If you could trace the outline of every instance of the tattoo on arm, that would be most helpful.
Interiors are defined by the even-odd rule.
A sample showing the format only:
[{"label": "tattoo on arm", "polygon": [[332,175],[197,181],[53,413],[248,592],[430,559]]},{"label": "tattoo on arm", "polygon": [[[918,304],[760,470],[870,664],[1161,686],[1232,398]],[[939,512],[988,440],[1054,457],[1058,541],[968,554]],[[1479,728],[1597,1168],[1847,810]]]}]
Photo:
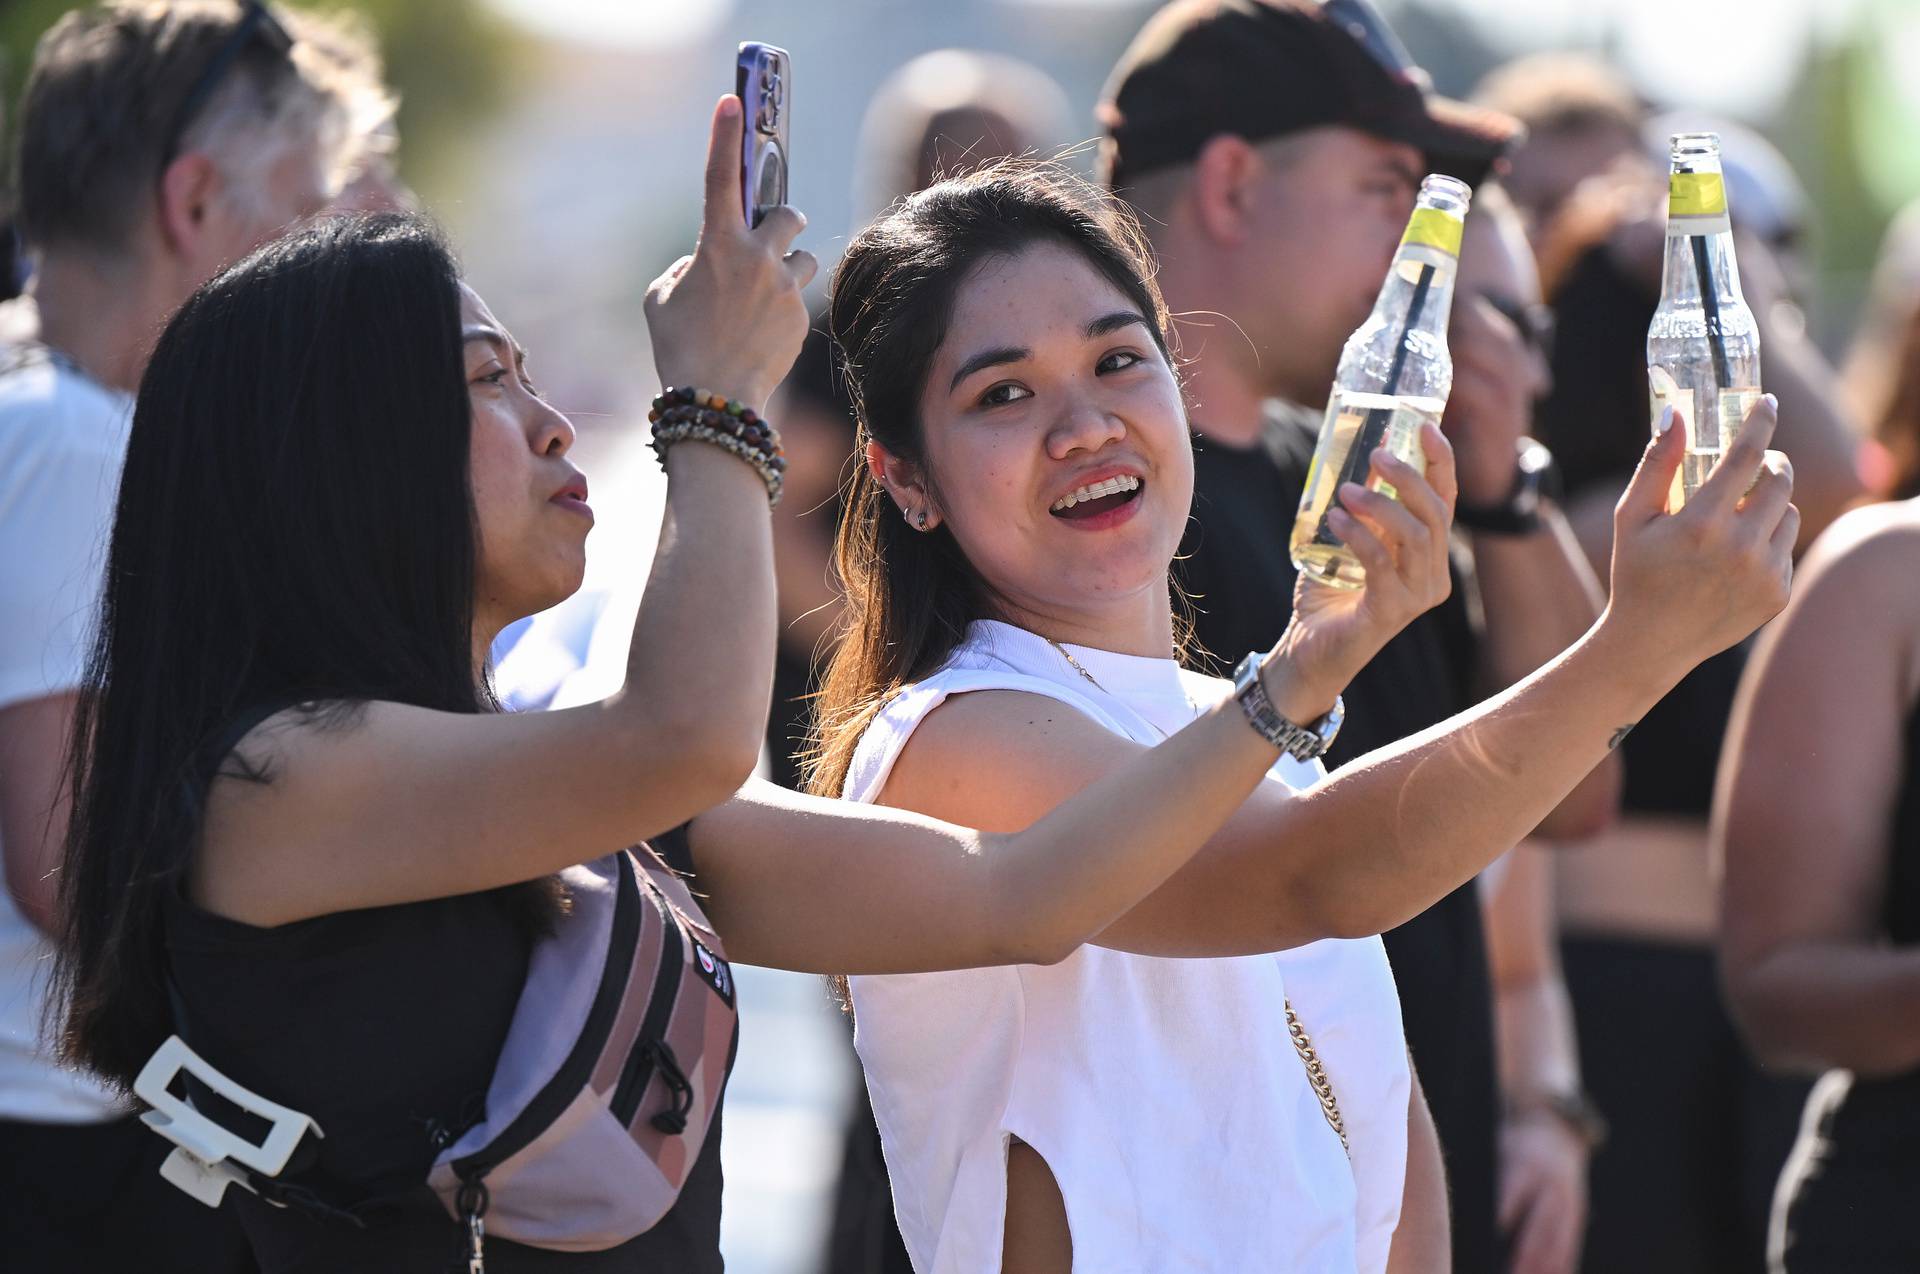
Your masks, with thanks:
[{"label": "tattoo on arm", "polygon": [[1637,724],[1638,722],[1625,725],[1616,730],[1609,740],[1609,750],[1616,750]]}]

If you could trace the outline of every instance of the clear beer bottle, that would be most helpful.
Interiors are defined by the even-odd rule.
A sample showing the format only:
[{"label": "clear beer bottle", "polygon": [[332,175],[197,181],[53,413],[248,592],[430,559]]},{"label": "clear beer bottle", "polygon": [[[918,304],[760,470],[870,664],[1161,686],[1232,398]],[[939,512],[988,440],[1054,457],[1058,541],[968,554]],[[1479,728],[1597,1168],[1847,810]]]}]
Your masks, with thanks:
[{"label": "clear beer bottle", "polygon": [[1391,485],[1370,479],[1371,455],[1380,446],[1424,472],[1425,456],[1418,440],[1421,424],[1440,421],[1451,388],[1453,367],[1446,340],[1463,227],[1471,192],[1463,182],[1433,174],[1423,182],[1413,214],[1371,314],[1344,346],[1290,541],[1290,553],[1295,566],[1307,576],[1344,588],[1363,584],[1365,569],[1326,519],[1341,484],[1353,481],[1395,496]]},{"label": "clear beer bottle", "polygon": [[1666,406],[1676,407],[1686,430],[1686,453],[1669,499],[1669,508],[1678,509],[1704,482],[1761,392],[1759,333],[1755,319],[1741,292],[1717,134],[1691,133],[1672,136],[1668,215],[1662,295],[1649,329],[1647,347],[1652,417],[1656,428]]}]

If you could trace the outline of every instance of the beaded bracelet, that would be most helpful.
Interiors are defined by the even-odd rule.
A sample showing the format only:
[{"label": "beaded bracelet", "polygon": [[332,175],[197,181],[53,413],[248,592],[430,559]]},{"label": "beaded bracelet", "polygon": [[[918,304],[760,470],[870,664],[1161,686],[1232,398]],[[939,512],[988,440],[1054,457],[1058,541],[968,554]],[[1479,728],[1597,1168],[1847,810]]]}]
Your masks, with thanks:
[{"label": "beaded bracelet", "polygon": [[721,447],[753,466],[767,486],[770,504],[778,504],[788,464],[776,429],[746,406],[720,395],[688,387],[670,387],[654,399],[648,418],[652,422],[653,448],[663,468],[671,445],[690,439]]}]

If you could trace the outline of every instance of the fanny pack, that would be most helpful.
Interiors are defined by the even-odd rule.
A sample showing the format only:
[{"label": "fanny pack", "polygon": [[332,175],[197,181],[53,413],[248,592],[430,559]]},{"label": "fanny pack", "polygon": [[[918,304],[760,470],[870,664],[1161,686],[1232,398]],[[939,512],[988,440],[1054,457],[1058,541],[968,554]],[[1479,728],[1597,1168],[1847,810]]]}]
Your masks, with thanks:
[{"label": "fanny pack", "polygon": [[[470,1270],[480,1274],[486,1233],[548,1250],[591,1251],[614,1247],[652,1228],[674,1204],[701,1151],[728,1072],[736,1036],[735,985],[718,939],[680,878],[645,845],[562,871],[571,908],[533,948],[527,976],[488,1089],[485,1116],[438,1152],[427,1181],[433,1192],[467,1231]],[[176,1145],[160,1175],[209,1206],[217,1206],[229,1185],[238,1184],[272,1203],[357,1222],[354,1212],[299,1182],[325,1133],[312,1118],[249,1091],[217,1071],[175,1035],[159,1048],[135,1081],[134,1093],[151,1107],[141,1119]],[[225,1101],[269,1125],[266,1137],[253,1141],[208,1115]]]}]

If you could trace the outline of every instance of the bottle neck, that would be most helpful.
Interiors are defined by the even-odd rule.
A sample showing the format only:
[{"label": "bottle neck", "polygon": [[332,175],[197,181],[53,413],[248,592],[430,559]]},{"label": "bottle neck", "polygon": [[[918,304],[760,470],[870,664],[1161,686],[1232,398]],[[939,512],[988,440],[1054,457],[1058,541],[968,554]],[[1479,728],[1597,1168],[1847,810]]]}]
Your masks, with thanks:
[{"label": "bottle neck", "polygon": [[1397,330],[1424,333],[1443,340],[1447,334],[1458,263],[1453,254],[1427,244],[1405,243],[1398,249],[1367,326],[1392,326]]},{"label": "bottle neck", "polygon": [[1669,233],[1666,239],[1660,307],[1665,308],[1695,309],[1703,307],[1706,295],[1723,305],[1744,305],[1731,231],[1720,230],[1708,234]]},{"label": "bottle neck", "polygon": [[1711,300],[1718,303],[1742,304],[1723,170],[1717,152],[1675,154],[1669,177],[1669,201],[1661,305],[1671,308],[1699,308]]}]

